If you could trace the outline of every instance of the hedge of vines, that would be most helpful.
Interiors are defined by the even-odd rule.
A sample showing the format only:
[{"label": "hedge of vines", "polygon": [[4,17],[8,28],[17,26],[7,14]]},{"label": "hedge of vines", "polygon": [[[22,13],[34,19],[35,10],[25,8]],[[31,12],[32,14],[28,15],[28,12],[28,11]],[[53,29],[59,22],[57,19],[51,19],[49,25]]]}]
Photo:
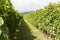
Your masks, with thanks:
[{"label": "hedge of vines", "polygon": [[52,3],[54,4],[51,3],[43,9],[37,10],[33,12],[32,12],[29,14],[25,15],[25,17],[28,21],[39,29],[44,31],[46,34],[50,35],[53,39],[54,40],[60,40],[60,3]]},{"label": "hedge of vines", "polygon": [[21,17],[19,13],[18,11],[17,13],[16,9],[15,11],[11,3],[10,4],[10,0],[0,0],[0,40],[14,40],[13,36],[14,37],[13,33],[14,34],[15,34],[16,28],[21,26],[20,25],[19,23],[21,22]]}]

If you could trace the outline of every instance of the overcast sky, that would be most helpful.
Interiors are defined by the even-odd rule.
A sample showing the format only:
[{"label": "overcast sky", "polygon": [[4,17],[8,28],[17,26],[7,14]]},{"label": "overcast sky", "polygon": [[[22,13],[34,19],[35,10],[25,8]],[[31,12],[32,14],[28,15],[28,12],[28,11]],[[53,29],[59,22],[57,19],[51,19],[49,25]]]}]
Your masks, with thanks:
[{"label": "overcast sky", "polygon": [[47,5],[51,2],[53,3],[56,2],[60,2],[60,0],[11,0],[12,3],[16,10],[21,11],[19,12],[23,12],[34,11],[34,10],[42,8]]}]

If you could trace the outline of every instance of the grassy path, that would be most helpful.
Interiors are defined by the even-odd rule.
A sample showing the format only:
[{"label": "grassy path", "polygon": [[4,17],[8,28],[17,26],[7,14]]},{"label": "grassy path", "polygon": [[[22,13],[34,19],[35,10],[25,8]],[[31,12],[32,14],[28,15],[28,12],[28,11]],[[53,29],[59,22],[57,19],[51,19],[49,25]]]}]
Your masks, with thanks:
[{"label": "grassy path", "polygon": [[49,37],[48,37],[41,31],[36,28],[26,20],[25,21],[25,17],[24,20],[31,30],[32,34],[37,37],[33,40],[53,40]]}]

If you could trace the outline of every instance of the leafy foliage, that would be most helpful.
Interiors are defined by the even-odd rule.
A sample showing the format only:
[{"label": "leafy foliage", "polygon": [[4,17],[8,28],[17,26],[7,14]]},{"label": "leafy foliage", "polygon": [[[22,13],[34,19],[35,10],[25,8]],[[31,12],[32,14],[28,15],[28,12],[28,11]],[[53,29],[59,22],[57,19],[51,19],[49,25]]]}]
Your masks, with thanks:
[{"label": "leafy foliage", "polygon": [[31,14],[26,14],[25,17],[27,20],[39,29],[43,30],[44,32],[50,35],[53,39],[54,40],[60,40],[60,4],[58,2],[57,4],[55,3],[53,4],[51,3],[43,9],[38,10],[30,13]]},{"label": "leafy foliage", "polygon": [[[15,33],[16,29],[16,28],[20,27],[19,21],[20,22],[21,22],[20,19],[21,21],[21,17],[19,13],[19,11],[18,13],[15,9],[14,11],[12,4],[11,5],[10,0],[0,0],[0,40],[12,40],[13,39],[14,40],[13,36],[14,37],[13,33]],[[19,25],[18,26],[18,24],[19,24]]]}]

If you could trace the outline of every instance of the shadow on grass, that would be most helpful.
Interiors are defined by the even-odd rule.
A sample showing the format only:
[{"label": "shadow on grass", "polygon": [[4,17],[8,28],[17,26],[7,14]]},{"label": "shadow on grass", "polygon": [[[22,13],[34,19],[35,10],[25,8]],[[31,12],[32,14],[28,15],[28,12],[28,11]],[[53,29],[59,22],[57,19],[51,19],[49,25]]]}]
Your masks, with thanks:
[{"label": "shadow on grass", "polygon": [[20,29],[21,39],[19,40],[34,40],[35,36],[33,36],[28,26],[22,18],[21,28],[20,26],[21,30]]}]

